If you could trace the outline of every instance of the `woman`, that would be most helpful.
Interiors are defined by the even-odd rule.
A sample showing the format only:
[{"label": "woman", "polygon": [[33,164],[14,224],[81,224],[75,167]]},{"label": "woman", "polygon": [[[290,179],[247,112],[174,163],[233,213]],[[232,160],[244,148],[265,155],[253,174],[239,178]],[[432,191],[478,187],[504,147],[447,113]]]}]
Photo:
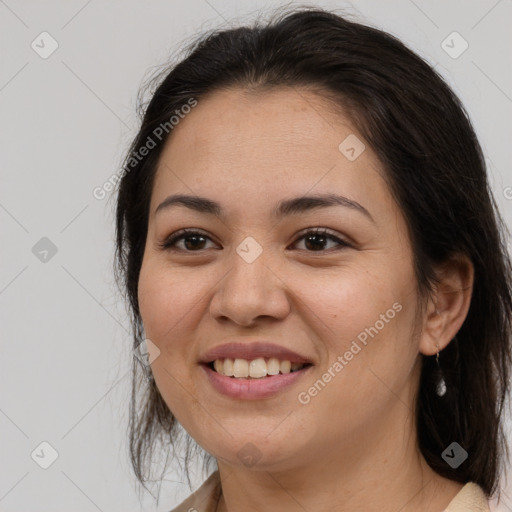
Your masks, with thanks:
[{"label": "woman", "polygon": [[[130,149],[117,197],[117,270],[132,307],[135,349],[144,346],[150,361],[135,357],[130,432],[132,462],[142,484],[157,438],[167,452],[179,437],[179,424],[206,453],[205,462],[217,465],[205,484],[175,510],[219,511],[422,511],[489,510],[487,500],[496,490],[506,450],[501,422],[503,406],[509,392],[512,289],[511,267],[504,241],[504,227],[489,189],[482,151],[460,101],[429,65],[391,35],[319,9],[303,9],[282,15],[267,25],[217,31],[197,40],[183,60],[168,71],[145,109],[142,125]],[[147,369],[147,381],[136,379],[141,369]]]}]

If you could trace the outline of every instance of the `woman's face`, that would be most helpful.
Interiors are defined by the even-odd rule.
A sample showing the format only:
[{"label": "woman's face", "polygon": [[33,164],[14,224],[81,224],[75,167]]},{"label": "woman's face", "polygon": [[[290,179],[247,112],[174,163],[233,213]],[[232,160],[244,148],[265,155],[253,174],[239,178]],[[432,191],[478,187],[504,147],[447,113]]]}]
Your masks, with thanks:
[{"label": "woman's face", "polygon": [[[394,425],[408,423],[419,374],[419,338],[414,336],[417,295],[411,248],[404,219],[387,188],[379,160],[347,118],[331,112],[316,94],[303,89],[282,88],[261,94],[238,89],[218,92],[201,101],[175,126],[160,159],[151,200],[148,233],[139,284],[139,304],[147,338],[161,351],[151,366],[160,393],[179,422],[204,449],[227,464],[286,469],[332,455],[332,444],[361,451]],[[218,205],[219,211],[191,207],[165,200],[177,194],[204,198]],[[283,374],[253,378],[222,375],[206,365],[216,359],[240,359],[216,365],[221,372],[260,375],[283,370]],[[159,246],[184,227],[200,233],[177,240],[166,249]],[[301,371],[286,373],[289,361],[299,364],[299,360],[309,363]],[[305,197],[341,197],[325,205]],[[308,233],[320,227],[328,233]]]}]

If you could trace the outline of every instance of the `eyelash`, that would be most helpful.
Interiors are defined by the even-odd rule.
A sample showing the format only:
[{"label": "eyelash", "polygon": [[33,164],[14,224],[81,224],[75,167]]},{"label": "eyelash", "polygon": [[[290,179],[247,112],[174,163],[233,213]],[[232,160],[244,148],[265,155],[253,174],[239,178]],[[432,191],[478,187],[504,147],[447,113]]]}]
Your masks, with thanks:
[{"label": "eyelash", "polygon": [[[191,251],[183,249],[177,249],[173,247],[179,240],[196,235],[198,235],[211,240],[210,237],[203,232],[191,229],[183,229],[170,236],[162,242],[157,244],[160,249],[176,252],[184,252],[188,253],[201,252],[205,249],[203,249],[196,251]],[[333,234],[332,231],[326,228],[314,228],[304,232],[296,239],[295,243],[309,235],[323,235],[332,240],[336,241],[341,246],[335,250],[339,250],[346,247],[352,247],[349,243],[341,239]],[[306,252],[316,253],[319,252],[332,252],[328,248],[327,250],[311,251],[306,250]]]}]

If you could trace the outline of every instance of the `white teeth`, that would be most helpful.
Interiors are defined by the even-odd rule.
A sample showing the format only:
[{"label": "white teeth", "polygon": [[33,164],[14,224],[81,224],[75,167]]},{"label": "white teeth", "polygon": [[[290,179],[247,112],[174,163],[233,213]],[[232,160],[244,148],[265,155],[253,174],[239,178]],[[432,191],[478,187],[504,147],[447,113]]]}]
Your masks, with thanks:
[{"label": "white teeth", "polygon": [[281,361],[280,364],[280,371],[283,375],[284,374],[290,373],[291,369],[291,362],[289,361]]},{"label": "white teeth", "polygon": [[226,360],[225,358],[223,365],[221,359],[219,364],[220,370],[216,370],[220,373],[225,375],[226,376],[234,376],[234,363],[233,359],[227,358]]},{"label": "white teeth", "polygon": [[234,362],[233,367],[234,377],[248,377],[249,375],[249,363],[247,360],[241,359],[235,359]]},{"label": "white teeth", "polygon": [[267,376],[282,374],[287,374],[302,369],[305,365],[301,363],[292,363],[288,360],[279,361],[277,358],[268,358],[270,359],[258,358],[250,361],[238,358],[234,359],[227,358],[223,360],[219,358],[212,363],[216,372],[222,375],[238,378],[263,378]]},{"label": "white teeth", "polygon": [[267,363],[267,374],[270,375],[275,375],[279,374],[280,368],[280,363],[278,359],[276,358],[270,358]]},{"label": "white teeth", "polygon": [[266,377],[267,373],[267,366],[265,360],[262,358],[257,358],[259,359],[252,360],[249,365],[249,376],[253,378],[259,378]]}]

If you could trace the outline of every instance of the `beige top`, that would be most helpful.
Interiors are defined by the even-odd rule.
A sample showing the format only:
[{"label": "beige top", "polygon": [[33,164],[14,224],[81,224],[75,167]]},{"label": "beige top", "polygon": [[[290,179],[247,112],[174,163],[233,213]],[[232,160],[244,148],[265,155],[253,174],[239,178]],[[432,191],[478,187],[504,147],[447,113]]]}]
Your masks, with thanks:
[{"label": "beige top", "polygon": [[[221,488],[219,476],[219,472],[215,470],[202,485],[199,489],[192,494],[171,512],[215,512],[217,504],[221,495]],[[458,494],[453,498],[444,512],[490,512],[488,501],[482,489],[476,483],[470,482],[465,484]]]}]

